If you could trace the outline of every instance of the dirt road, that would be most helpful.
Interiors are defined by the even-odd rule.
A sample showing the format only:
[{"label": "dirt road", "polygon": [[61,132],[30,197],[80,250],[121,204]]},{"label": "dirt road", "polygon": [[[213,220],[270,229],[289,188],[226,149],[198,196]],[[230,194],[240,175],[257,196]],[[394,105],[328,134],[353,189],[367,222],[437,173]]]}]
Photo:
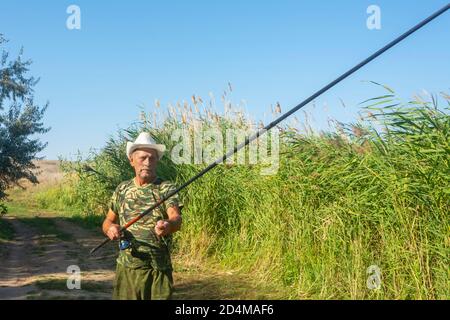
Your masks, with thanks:
[{"label": "dirt road", "polygon": [[[41,216],[30,218],[21,218],[9,217],[3,218],[13,227],[15,235],[14,239],[2,244],[0,272],[0,299],[109,299],[111,295],[115,255],[115,248],[111,245],[107,246],[94,257],[89,256],[89,250],[102,239],[101,234],[87,230],[63,218],[47,216]],[[69,266],[77,266],[81,272],[81,289],[68,289],[67,282],[72,273],[68,273]],[[70,283],[75,283],[72,277]]]},{"label": "dirt road", "polygon": [[[88,252],[104,238],[99,230],[86,229],[66,218],[49,214],[25,215],[2,217],[14,230],[14,240],[0,241],[0,299],[111,299],[117,250],[116,243],[110,243],[96,253],[92,258]],[[231,271],[222,272],[196,266],[177,263],[174,274],[175,290],[174,299],[261,299],[270,298],[274,291],[263,291],[255,286],[247,277],[240,276]],[[74,283],[68,270],[69,266],[78,266],[81,272],[81,289],[68,289],[67,283]]]}]

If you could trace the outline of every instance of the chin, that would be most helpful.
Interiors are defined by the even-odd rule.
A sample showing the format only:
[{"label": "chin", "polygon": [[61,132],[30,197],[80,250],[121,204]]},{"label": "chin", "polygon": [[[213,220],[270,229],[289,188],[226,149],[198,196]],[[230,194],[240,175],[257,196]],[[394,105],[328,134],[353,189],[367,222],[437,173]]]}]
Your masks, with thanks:
[{"label": "chin", "polygon": [[143,172],[140,174],[140,177],[143,179],[147,179],[152,177],[152,174],[151,173]]}]

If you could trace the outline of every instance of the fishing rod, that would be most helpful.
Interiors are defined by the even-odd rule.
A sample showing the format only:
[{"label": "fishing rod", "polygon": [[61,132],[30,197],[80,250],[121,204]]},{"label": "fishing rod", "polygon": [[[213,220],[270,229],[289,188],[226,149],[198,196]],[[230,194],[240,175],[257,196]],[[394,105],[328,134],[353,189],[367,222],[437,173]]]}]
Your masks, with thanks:
[{"label": "fishing rod", "polygon": [[[417,31],[445,12],[450,8],[450,3],[445,6],[428,17],[383,47],[361,62],[309,97],[286,113],[259,130],[252,135],[246,137],[244,142],[238,145],[232,150],[226,153],[190,179],[174,190],[170,192],[159,200],[153,205],[131,220],[119,229],[121,233],[158,207],[171,197],[178,193],[182,190],[201,177],[231,156],[265,133],[309,103],[361,68]],[[109,242],[110,238],[107,238],[96,247],[92,249],[90,253],[92,254]]]}]

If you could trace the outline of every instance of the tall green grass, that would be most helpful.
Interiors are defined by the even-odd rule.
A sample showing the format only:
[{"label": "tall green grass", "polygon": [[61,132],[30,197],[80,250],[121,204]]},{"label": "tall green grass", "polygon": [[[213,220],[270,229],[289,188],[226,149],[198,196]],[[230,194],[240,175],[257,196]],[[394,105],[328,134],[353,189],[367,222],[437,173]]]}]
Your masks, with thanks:
[{"label": "tall green grass", "polygon": [[[176,251],[192,263],[218,262],[225,267],[250,273],[259,281],[272,283],[285,288],[289,298],[364,299],[450,299],[449,275],[450,239],[449,209],[450,199],[450,136],[449,95],[442,94],[439,107],[436,96],[429,101],[417,100],[402,103],[389,88],[387,94],[364,102],[362,106],[363,118],[356,123],[347,124],[337,123],[334,132],[302,132],[288,124],[277,128],[281,133],[280,169],[276,175],[260,176],[260,165],[220,165],[181,193],[185,206],[182,232],[176,236]],[[204,127],[233,128],[250,128],[249,121],[241,113],[228,109],[221,115],[206,107],[201,98],[194,96],[191,104],[185,103],[169,109],[169,117],[158,118],[163,112],[142,116],[142,122],[109,141],[101,152],[67,165],[67,171],[74,173],[70,187],[57,196],[44,195],[41,199],[58,199],[87,213],[104,213],[114,187],[121,181],[134,176],[124,152],[126,138],[132,140],[142,128],[148,130],[170,149],[174,144],[169,137],[175,128],[192,129],[199,120]],[[174,164],[166,156],[160,163],[159,174],[179,184],[196,174],[204,165]],[[374,290],[367,288],[368,268],[374,264],[381,269],[381,288]],[[56,202],[52,200],[46,205],[50,206]],[[87,170],[87,164],[95,170]]]}]

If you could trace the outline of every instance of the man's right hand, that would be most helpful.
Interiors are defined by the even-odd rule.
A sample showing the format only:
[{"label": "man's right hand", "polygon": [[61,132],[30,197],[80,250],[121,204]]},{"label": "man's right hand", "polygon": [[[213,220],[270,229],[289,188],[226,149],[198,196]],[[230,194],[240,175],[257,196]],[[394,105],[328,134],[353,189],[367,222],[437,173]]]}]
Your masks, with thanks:
[{"label": "man's right hand", "polygon": [[106,235],[112,240],[116,240],[120,238],[120,226],[116,224],[111,224],[111,225],[107,231]]}]

